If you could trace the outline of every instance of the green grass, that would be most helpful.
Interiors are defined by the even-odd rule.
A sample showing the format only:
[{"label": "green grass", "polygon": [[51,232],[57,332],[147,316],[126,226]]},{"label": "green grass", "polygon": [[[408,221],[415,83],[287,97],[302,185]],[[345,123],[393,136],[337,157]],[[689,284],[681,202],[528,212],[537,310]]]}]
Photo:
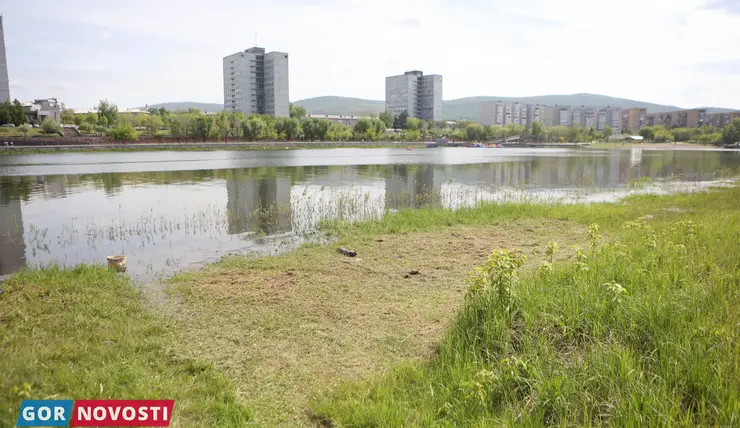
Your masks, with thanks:
[{"label": "green grass", "polygon": [[[592,229],[582,244],[584,255],[516,277],[516,252],[492,257],[483,278],[479,277],[474,288],[484,291],[469,295],[434,356],[425,361],[398,365],[386,375],[344,385],[313,400],[312,409],[316,421],[343,426],[539,426],[548,425],[573,426],[737,426],[740,422],[740,261],[740,189],[723,189],[710,193],[661,197],[644,196],[630,199],[626,204],[541,208],[515,205],[485,208],[489,213],[508,217],[533,214],[599,223],[603,230]],[[483,213],[473,210],[459,218],[443,213],[405,213],[395,219],[359,226],[369,231],[393,227],[406,232],[420,226],[414,219],[424,216],[434,228],[452,220],[471,221]],[[641,214],[653,214],[652,219],[636,221]]]},{"label": "green grass", "polygon": [[[404,211],[362,224],[327,223],[322,226],[338,241],[327,245],[310,245],[273,258],[230,257],[202,270],[184,273],[169,281],[166,295],[143,295],[126,279],[99,267],[51,268],[23,272],[0,284],[0,426],[14,424],[22,398],[175,398],[175,426],[243,426],[249,422],[273,426],[309,426],[319,423],[343,426],[403,426],[598,425],[637,426],[714,425],[737,426],[740,421],[740,316],[740,188],[725,188],[702,193],[631,197],[619,203],[568,205],[524,203],[489,204],[457,211],[432,208]],[[520,248],[529,260],[518,270],[516,252],[485,259],[494,248]],[[482,264],[495,281],[465,282],[466,273]],[[336,253],[337,244],[358,251],[358,258],[347,258]],[[548,241],[556,241],[560,247],[549,261]],[[585,258],[578,256],[573,244],[582,247]]]},{"label": "green grass", "polygon": [[251,420],[251,412],[240,403],[231,384],[208,363],[182,357],[174,347],[175,339],[170,321],[149,311],[142,303],[142,297],[127,279],[101,267],[80,267],[64,270],[53,267],[20,273],[1,283],[0,308],[0,426],[14,426],[22,399],[176,399],[173,426],[243,426]]}]

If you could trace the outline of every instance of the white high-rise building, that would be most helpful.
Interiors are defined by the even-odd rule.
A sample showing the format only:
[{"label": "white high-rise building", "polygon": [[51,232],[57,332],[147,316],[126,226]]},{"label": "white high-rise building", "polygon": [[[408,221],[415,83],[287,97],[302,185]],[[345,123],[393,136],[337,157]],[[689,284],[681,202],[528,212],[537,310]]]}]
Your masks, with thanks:
[{"label": "white high-rise building", "polygon": [[9,78],[7,64],[6,52],[4,40],[3,21],[2,15],[0,15],[0,102],[10,101]]},{"label": "white high-rise building", "polygon": [[386,109],[390,111],[396,116],[406,111],[409,117],[416,117],[428,121],[433,120],[437,121],[442,120],[442,75],[428,75],[424,76],[422,71],[415,70],[407,72],[402,75],[386,77]]},{"label": "white high-rise building", "polygon": [[284,52],[272,52],[266,53],[264,48],[255,47],[228,56],[223,58],[224,92],[224,110],[232,112],[242,112],[246,114],[264,114],[282,117],[289,117],[289,71],[288,54]]}]

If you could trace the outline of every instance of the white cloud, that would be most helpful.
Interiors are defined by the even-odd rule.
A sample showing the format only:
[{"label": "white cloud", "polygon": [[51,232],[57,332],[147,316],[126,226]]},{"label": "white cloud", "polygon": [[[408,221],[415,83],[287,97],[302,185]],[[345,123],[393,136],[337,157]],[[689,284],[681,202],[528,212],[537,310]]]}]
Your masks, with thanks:
[{"label": "white cloud", "polygon": [[624,0],[609,5],[591,0],[521,0],[514,2],[430,0],[426,2],[395,0],[325,2],[280,0],[271,2],[214,0],[205,7],[198,1],[111,1],[96,5],[80,0],[62,3],[45,1],[31,13],[103,30],[101,37],[115,33],[118,41],[134,35],[147,38],[147,48],[156,52],[155,58],[143,58],[132,49],[112,65],[109,52],[85,52],[86,59],[62,66],[67,70],[103,71],[126,68],[122,75],[107,82],[78,82],[75,104],[87,105],[104,96],[125,105],[184,100],[220,102],[222,98],[221,57],[253,45],[256,31],[260,47],[290,52],[291,100],[323,95],[336,95],[383,99],[385,76],[415,68],[444,75],[444,99],[483,95],[520,96],[559,93],[590,92],[683,106],[714,105],[739,108],[740,79],[731,73],[713,73],[698,65],[740,61],[740,16],[722,8],[707,8],[707,0]]}]

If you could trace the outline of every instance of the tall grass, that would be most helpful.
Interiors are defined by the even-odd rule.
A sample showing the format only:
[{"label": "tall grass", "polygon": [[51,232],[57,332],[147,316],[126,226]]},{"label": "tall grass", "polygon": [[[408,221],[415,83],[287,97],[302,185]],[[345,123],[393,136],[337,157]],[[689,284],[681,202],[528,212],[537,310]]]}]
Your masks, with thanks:
[{"label": "tall grass", "polygon": [[[739,426],[740,417],[740,191],[726,188],[720,192],[662,198],[683,212],[668,214],[645,195],[634,201],[635,209],[550,207],[550,215],[573,214],[582,221],[612,220],[589,228],[588,239],[569,262],[552,262],[558,245],[551,244],[539,270],[520,274],[521,255],[515,250],[498,250],[470,277],[466,302],[431,360],[396,367],[387,375],[365,382],[347,384],[315,400],[312,407],[316,419],[345,426],[498,426],[502,425],[657,426]],[[421,211],[404,215],[444,223],[445,213]],[[512,205],[499,213],[508,217],[517,215]],[[656,214],[651,220],[637,220],[646,211]],[[365,227],[381,229],[385,219]],[[411,229],[415,222],[407,221],[400,228]]]}]

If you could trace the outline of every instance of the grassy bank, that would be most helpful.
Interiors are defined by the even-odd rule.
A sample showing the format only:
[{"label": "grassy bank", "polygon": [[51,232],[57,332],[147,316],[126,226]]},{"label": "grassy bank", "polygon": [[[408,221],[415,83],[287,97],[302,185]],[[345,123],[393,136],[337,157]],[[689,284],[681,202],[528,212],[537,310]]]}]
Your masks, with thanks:
[{"label": "grassy bank", "polygon": [[[517,252],[496,253],[468,283],[467,299],[435,353],[428,361],[399,365],[389,373],[371,380],[347,384],[315,400],[312,407],[317,420],[344,426],[444,426],[559,425],[682,426],[706,425],[735,426],[740,422],[740,332],[737,327],[740,320],[740,191],[732,189],[709,194],[634,199],[631,210],[651,201],[671,204],[669,212],[660,208],[644,220],[627,217],[605,237],[594,225],[580,244],[585,250],[567,262],[551,262],[534,272],[518,274],[521,257]],[[537,262],[548,261],[545,254]]]},{"label": "grassy bank", "polygon": [[101,267],[81,267],[65,270],[51,268],[21,273],[1,283],[0,308],[0,426],[14,426],[22,399],[106,399],[174,398],[176,402],[173,422],[178,426],[244,426],[251,418],[251,412],[238,400],[232,385],[207,362],[184,358],[174,348],[176,330],[170,320],[153,314],[143,306],[142,298],[129,281]]},{"label": "grassy bank", "polygon": [[[273,258],[230,257],[199,271],[184,273],[167,282],[164,295],[141,294],[125,280],[100,268],[51,269],[21,273],[0,285],[0,425],[16,419],[20,398],[174,397],[179,426],[243,426],[248,419],[264,426],[312,426],[320,422],[348,426],[473,426],[509,424],[626,425],[736,425],[740,416],[738,357],[740,189],[732,188],[705,193],[632,197],[622,203],[585,205],[491,204],[455,212],[431,208],[398,212],[378,220],[354,225],[335,222],[323,226],[338,241],[330,245],[310,245]],[[479,279],[472,288],[465,278],[497,248],[518,248],[527,258],[517,270],[519,281],[512,280],[519,252],[494,259],[494,285]],[[347,258],[336,252],[338,244],[359,252],[356,258]]]}]

